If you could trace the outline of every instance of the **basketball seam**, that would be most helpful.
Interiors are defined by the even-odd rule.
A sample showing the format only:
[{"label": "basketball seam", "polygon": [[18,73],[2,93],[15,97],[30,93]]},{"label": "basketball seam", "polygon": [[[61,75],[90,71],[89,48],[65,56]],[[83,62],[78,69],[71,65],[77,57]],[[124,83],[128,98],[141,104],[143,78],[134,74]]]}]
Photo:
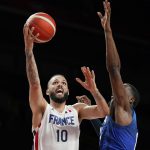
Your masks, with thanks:
[{"label": "basketball seam", "polygon": [[[37,38],[34,38],[39,42],[46,42],[50,40],[51,38],[52,40],[52,38],[55,34],[56,30],[56,28],[52,21],[51,21],[43,16],[38,16],[38,14],[33,14],[35,15],[31,15],[26,22],[28,25],[30,21],[32,18],[38,18],[42,19],[47,22],[51,25],[54,31],[53,35],[52,36],[50,39],[46,40],[41,40]],[[34,37],[35,37],[33,34],[31,35]],[[36,25],[36,24],[35,23],[35,25]]]},{"label": "basketball seam", "polygon": [[[54,33],[52,37],[47,40],[41,40],[37,37],[36,37],[31,33],[32,36],[36,38],[34,39],[37,40],[39,42],[46,42],[50,40],[51,38],[52,40],[52,38],[54,35]],[[35,27],[40,29],[36,23],[34,23]],[[47,33],[45,31],[41,30],[41,32],[45,33],[46,35]],[[30,29],[30,31],[31,31],[31,30]]]}]

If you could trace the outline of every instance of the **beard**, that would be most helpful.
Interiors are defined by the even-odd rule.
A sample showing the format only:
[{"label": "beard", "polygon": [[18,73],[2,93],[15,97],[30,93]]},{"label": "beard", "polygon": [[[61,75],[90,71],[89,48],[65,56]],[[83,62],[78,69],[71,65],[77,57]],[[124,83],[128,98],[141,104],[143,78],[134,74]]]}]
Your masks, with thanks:
[{"label": "beard", "polygon": [[69,95],[67,91],[64,95],[64,96],[60,98],[56,96],[56,94],[52,92],[49,96],[51,100],[52,100],[57,103],[61,104],[65,102],[68,98]]}]

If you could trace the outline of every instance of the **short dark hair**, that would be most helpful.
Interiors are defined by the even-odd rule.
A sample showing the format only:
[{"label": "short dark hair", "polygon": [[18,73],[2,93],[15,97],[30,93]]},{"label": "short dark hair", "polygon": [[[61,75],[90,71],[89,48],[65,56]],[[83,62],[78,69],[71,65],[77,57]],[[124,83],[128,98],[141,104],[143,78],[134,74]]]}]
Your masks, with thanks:
[{"label": "short dark hair", "polygon": [[125,83],[131,88],[131,91],[135,99],[133,103],[133,107],[135,108],[138,104],[140,101],[140,96],[139,91],[135,88],[136,87],[129,83]]},{"label": "short dark hair", "polygon": [[47,88],[48,86],[50,81],[53,77],[57,76],[61,76],[65,78],[67,82],[67,80],[66,77],[62,74],[56,74],[52,76],[49,80],[47,84]]}]

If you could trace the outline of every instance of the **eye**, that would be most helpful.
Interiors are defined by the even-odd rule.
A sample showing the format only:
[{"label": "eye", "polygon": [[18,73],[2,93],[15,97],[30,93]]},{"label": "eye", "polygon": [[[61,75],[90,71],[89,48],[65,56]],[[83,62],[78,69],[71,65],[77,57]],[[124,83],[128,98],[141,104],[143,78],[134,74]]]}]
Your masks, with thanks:
[{"label": "eye", "polygon": [[58,81],[54,81],[53,84],[54,85],[58,84]]},{"label": "eye", "polygon": [[67,85],[67,83],[66,82],[62,82],[63,85]]}]

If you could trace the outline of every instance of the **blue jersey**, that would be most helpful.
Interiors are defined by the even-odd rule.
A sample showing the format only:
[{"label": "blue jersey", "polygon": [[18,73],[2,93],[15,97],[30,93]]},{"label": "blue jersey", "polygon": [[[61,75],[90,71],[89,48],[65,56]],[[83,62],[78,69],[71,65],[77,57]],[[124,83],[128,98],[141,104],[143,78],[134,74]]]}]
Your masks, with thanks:
[{"label": "blue jersey", "polygon": [[135,111],[133,111],[132,116],[132,121],[129,125],[125,126],[121,126],[121,125],[115,123],[112,118],[111,116],[107,116],[104,121],[103,125],[100,129],[100,150],[135,150],[136,142],[137,142],[138,132],[136,119],[136,115]]}]

